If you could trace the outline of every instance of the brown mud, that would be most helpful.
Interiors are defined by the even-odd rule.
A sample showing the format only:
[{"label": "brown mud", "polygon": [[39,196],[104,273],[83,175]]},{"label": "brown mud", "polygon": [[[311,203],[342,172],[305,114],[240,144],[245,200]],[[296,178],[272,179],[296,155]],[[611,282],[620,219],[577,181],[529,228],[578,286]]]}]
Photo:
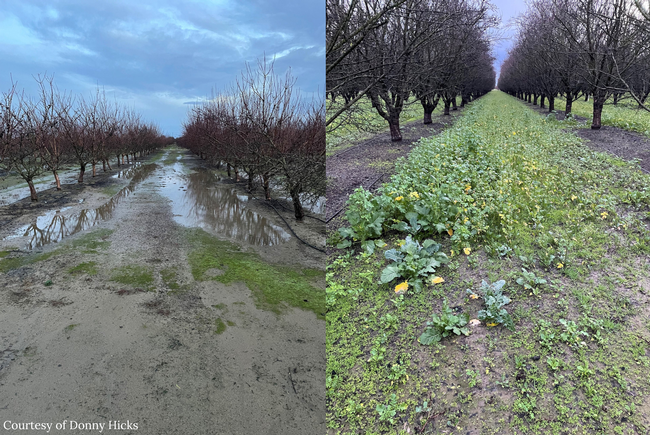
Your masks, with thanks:
[{"label": "brown mud", "polygon": [[[79,188],[66,185],[63,192],[42,192],[39,204],[23,201],[0,208],[0,255],[0,314],[0,407],[3,421],[103,423],[118,420],[138,425],[138,429],[121,433],[158,434],[298,434],[326,432],[323,383],[325,375],[325,322],[314,312],[282,305],[274,311],[259,306],[258,296],[243,282],[224,283],[209,278],[223,274],[224,270],[208,269],[205,279],[195,278],[196,247],[185,226],[204,228],[202,236],[259,261],[299,272],[325,268],[324,255],[285,235],[284,224],[273,211],[249,197],[242,186],[220,180],[189,153],[174,147],[160,158],[143,163],[153,165],[141,179],[106,176]],[[300,236],[324,245],[324,225],[318,221],[297,223],[284,216]],[[92,225],[66,235],[60,228],[75,228],[84,209]],[[45,232],[51,226],[57,229],[39,244],[32,241],[34,233]],[[324,291],[324,276],[311,273],[313,286]],[[225,227],[218,222],[233,216],[241,216]],[[34,224],[39,230],[22,233],[23,226]],[[173,164],[164,159],[174,153],[177,157]],[[103,207],[111,210],[106,215],[96,211]],[[51,433],[79,433],[52,429]],[[118,190],[112,198],[105,191]],[[258,223],[258,233],[249,234]]]}]

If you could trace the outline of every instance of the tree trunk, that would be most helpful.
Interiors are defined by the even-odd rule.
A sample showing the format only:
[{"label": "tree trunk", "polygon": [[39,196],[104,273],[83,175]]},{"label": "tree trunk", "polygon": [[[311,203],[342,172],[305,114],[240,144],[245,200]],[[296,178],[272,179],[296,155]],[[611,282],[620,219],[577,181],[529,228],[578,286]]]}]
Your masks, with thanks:
[{"label": "tree trunk", "polygon": [[601,128],[601,121],[602,111],[604,103],[601,99],[594,95],[593,104],[593,116],[591,128],[592,129],[596,130]]},{"label": "tree trunk", "polygon": [[61,185],[59,176],[56,170],[53,170],[53,174],[55,178],[56,185],[56,189],[60,191],[61,189]]},{"label": "tree trunk", "polygon": [[453,111],[457,111],[458,110],[455,96],[452,100],[452,109]]},{"label": "tree trunk", "polygon": [[248,181],[247,188],[248,192],[252,192],[253,190],[254,175],[254,171],[250,171],[247,175],[248,175]]},{"label": "tree trunk", "polygon": [[95,177],[96,175],[96,164],[94,161],[92,164],[92,177]]},{"label": "tree trunk", "polygon": [[263,186],[265,194],[265,199],[267,200],[271,200],[270,189],[270,177],[269,175],[265,173],[262,178],[263,178]]},{"label": "tree trunk", "polygon": [[444,115],[450,115],[450,109],[451,101],[449,100],[444,100]]},{"label": "tree trunk", "polygon": [[540,98],[540,108],[544,109],[545,107],[545,95],[541,95]]},{"label": "tree trunk", "polygon": [[402,141],[402,135],[400,129],[400,121],[399,116],[401,111],[401,107],[387,105],[388,117],[387,121],[388,121],[391,134],[391,141],[393,142]]},{"label": "tree trunk", "polygon": [[538,96],[537,94],[533,94],[533,105],[537,105],[538,103]]},{"label": "tree trunk", "polygon": [[304,217],[304,211],[299,197],[300,187],[298,186],[291,189],[290,194],[293,202],[294,212],[295,218],[298,220],[302,220]]},{"label": "tree trunk", "polygon": [[438,96],[432,99],[425,97],[419,99],[423,108],[424,113],[423,118],[423,124],[432,124],[432,113],[438,105],[440,97]]},{"label": "tree trunk", "polygon": [[106,159],[106,163],[107,165],[109,170],[112,170],[112,168],[109,161],[107,160]]},{"label": "tree trunk", "polygon": [[32,180],[27,180],[29,188],[30,189],[31,201],[38,201],[37,193]]},{"label": "tree trunk", "polygon": [[235,166],[234,170],[235,174],[235,182],[239,182],[240,181],[240,177],[238,169]]},{"label": "tree trunk", "polygon": [[85,164],[84,164],[80,166],[80,174],[78,179],[78,183],[83,183],[83,178],[85,171]]},{"label": "tree trunk", "polygon": [[103,159],[102,162],[103,168],[103,172],[106,172],[106,160]]},{"label": "tree trunk", "polygon": [[555,97],[553,96],[549,96],[548,98],[549,104],[549,108],[548,112],[550,113],[555,110],[554,107]]},{"label": "tree trunk", "polygon": [[118,154],[117,159],[117,166],[120,167],[120,157]]},{"label": "tree trunk", "polygon": [[568,94],[566,101],[565,113],[565,117],[569,115],[571,113],[572,109],[573,96],[570,94]]},{"label": "tree trunk", "polygon": [[228,162],[227,164],[227,176],[230,177],[231,177],[231,166]]},{"label": "tree trunk", "polygon": [[589,101],[589,94],[587,94],[589,93],[585,94],[585,98],[584,101],[587,102]]}]

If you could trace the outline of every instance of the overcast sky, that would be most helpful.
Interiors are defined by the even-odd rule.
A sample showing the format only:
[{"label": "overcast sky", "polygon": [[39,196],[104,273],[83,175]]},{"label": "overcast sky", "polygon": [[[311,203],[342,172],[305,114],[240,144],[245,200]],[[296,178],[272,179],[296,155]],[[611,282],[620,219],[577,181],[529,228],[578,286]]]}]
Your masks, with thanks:
[{"label": "overcast sky", "polygon": [[524,0],[491,0],[491,3],[498,8],[497,14],[501,16],[501,24],[498,32],[501,38],[494,46],[494,56],[496,57],[495,68],[498,76],[501,64],[507,57],[508,51],[512,46],[513,42],[513,38],[516,32],[515,28],[512,24],[513,19],[526,11],[527,7]]},{"label": "overcast sky", "polygon": [[0,0],[0,92],[5,92],[10,88],[11,78],[29,93],[35,93],[35,74],[53,74],[59,89],[89,96],[97,86],[103,87],[110,98],[141,113],[145,121],[157,122],[164,134],[179,136],[190,103],[209,96],[213,88],[221,88],[233,83],[247,61],[253,63],[264,55],[276,58],[275,71],[282,74],[290,67],[303,96],[325,91],[324,60],[325,0],[208,0],[204,1],[138,0],[63,0],[59,1],[25,0],[20,1]]}]

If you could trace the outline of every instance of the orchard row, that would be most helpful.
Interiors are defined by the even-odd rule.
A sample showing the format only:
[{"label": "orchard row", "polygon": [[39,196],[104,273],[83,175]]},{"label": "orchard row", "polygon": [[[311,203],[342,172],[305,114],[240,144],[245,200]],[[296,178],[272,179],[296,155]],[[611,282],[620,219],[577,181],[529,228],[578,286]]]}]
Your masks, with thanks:
[{"label": "orchard row", "polygon": [[99,90],[89,98],[59,91],[50,77],[37,77],[39,96],[29,96],[14,85],[0,98],[0,169],[7,173],[15,173],[27,182],[30,189],[32,202],[38,199],[33,180],[47,172],[53,173],[57,190],[61,190],[60,171],[74,165],[79,169],[78,182],[82,184],[87,165],[92,165],[92,176],[96,176],[96,166],[101,163],[104,171],[111,168],[109,159],[113,159],[118,166],[163,145],[173,142],[173,138],[163,137],[156,125],[144,123],[137,113],[108,100],[103,92]]},{"label": "orchard row", "polygon": [[271,188],[277,188],[292,199],[296,220],[304,217],[303,204],[305,197],[319,198],[325,195],[325,113],[322,101],[305,102],[294,89],[295,81],[289,73],[283,78],[274,74],[272,64],[261,61],[256,69],[247,68],[238,81],[228,89],[214,94],[210,101],[194,108],[184,126],[183,136],[179,139],[179,143],[215,165],[226,165],[229,177],[234,171],[235,180],[239,182],[242,172],[247,177],[249,191],[253,190],[259,179],[267,200],[271,200]]}]

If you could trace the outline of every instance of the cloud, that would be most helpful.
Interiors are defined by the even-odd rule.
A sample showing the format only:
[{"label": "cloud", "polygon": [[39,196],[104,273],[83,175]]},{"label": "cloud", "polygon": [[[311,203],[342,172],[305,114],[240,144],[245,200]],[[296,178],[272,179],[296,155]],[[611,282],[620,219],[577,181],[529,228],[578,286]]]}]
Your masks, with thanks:
[{"label": "cloud", "polygon": [[35,89],[34,75],[45,72],[55,75],[55,82],[60,89],[88,95],[99,85],[112,94],[116,100],[141,111],[144,119],[158,122],[166,134],[178,136],[190,103],[234,82],[247,61],[253,63],[264,55],[276,57],[276,72],[281,74],[291,67],[303,92],[312,93],[324,90],[324,45],[325,11],[321,0],[298,0],[240,1],[221,0],[180,2],[144,0],[139,1],[113,0],[90,2],[83,0],[64,0],[48,2],[29,0],[18,2],[0,0],[0,54],[3,60],[0,70],[0,92],[9,88],[11,76],[29,92]]}]

